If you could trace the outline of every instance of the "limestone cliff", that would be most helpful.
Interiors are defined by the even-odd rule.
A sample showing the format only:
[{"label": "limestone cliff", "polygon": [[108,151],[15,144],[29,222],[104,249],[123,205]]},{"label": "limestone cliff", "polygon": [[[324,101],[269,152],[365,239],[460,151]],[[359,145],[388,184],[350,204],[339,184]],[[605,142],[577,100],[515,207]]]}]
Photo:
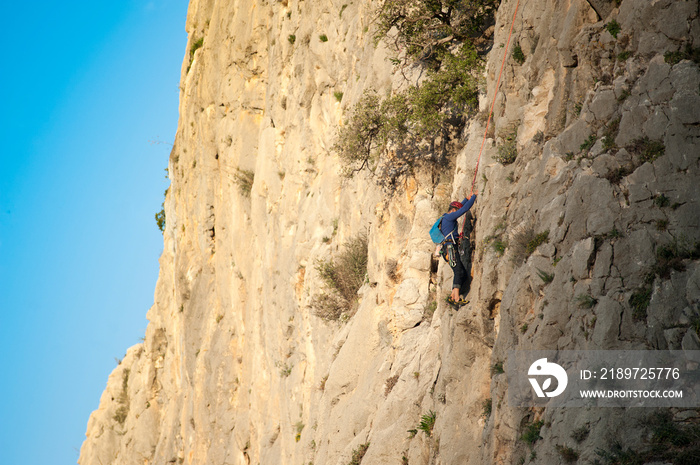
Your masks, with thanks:
[{"label": "limestone cliff", "polygon": [[[580,463],[592,462],[616,440],[633,449],[643,449],[649,436],[638,421],[649,412],[608,409],[519,409],[507,405],[505,377],[492,367],[507,360],[508,349],[699,348],[700,269],[697,246],[700,236],[700,69],[691,52],[700,45],[700,17],[697,1],[534,0],[520,3],[513,38],[523,55],[514,61],[510,50],[500,90],[494,88],[516,2],[502,2],[497,13],[479,116],[469,122],[448,180],[417,174],[390,198],[363,172],[348,181],[339,175],[337,156],[331,149],[345,114],[369,86],[384,92],[401,85],[383,47],[372,42],[373,2],[191,0],[187,20],[188,44],[182,69],[178,131],[169,162],[171,184],[165,202],[166,225],[159,277],[144,343],[132,347],[110,377],[98,409],[90,416],[80,464],[347,464],[365,445],[364,464],[560,463],[562,446],[577,450]],[[496,92],[496,107],[479,173],[470,303],[456,313],[443,302],[453,274],[442,262],[435,268],[427,230],[451,197],[460,198],[472,179],[490,102]],[[327,322],[314,315],[309,304],[323,287],[316,264],[338,252],[347,240],[366,233],[370,260],[356,313],[346,321]],[[507,166],[495,161],[499,149],[516,130],[517,159]],[[541,439],[531,447],[520,439],[525,427],[542,419]],[[436,414],[432,435],[410,433],[429,412]],[[548,232],[534,252],[523,252],[525,238]],[[677,420],[697,421],[697,411],[673,412]],[[575,443],[571,432],[585,427],[589,434]],[[633,306],[633,295],[647,295],[646,306]]]}]

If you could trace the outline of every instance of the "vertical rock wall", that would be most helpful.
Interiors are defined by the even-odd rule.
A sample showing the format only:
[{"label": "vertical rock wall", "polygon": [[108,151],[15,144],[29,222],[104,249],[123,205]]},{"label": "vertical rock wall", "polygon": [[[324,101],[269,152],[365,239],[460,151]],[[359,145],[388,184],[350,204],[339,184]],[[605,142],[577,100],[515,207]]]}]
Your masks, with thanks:
[{"label": "vertical rock wall", "polygon": [[[80,464],[283,464],[287,463],[346,464],[367,443],[363,463],[514,463],[533,455],[520,438],[525,424],[541,418],[546,424],[534,449],[544,464],[560,461],[555,445],[569,444],[591,461],[615,433],[628,444],[643,447],[644,431],[634,422],[643,412],[514,409],[507,405],[505,378],[491,369],[513,349],[700,348],[691,321],[699,316],[700,274],[695,249],[698,240],[700,70],[691,59],[668,64],[663,54],[700,45],[697,1],[601,2],[540,0],[520,5],[513,36],[526,58],[522,64],[508,60],[479,174],[471,303],[455,313],[442,302],[453,274],[442,262],[434,272],[427,230],[451,197],[461,197],[470,184],[486,119],[470,121],[450,179],[438,182],[425,174],[409,180],[399,194],[389,198],[363,173],[348,181],[338,175],[338,157],[330,150],[343,115],[369,86],[384,92],[400,85],[382,47],[372,43],[372,4],[323,1],[259,2],[192,0],[187,21],[189,41],[182,69],[180,119],[168,170],[172,183],[166,198],[166,227],[160,273],[144,343],[131,348],[111,375],[98,409],[90,417]],[[357,311],[348,321],[328,323],[315,316],[308,305],[323,288],[315,263],[336,254],[348,239],[368,235],[369,264]],[[488,63],[482,110],[490,104],[515,4],[512,0],[501,4]],[[674,243],[688,249],[678,265],[649,282],[663,247]],[[518,159],[506,167],[495,161],[497,149],[516,128]],[[548,232],[548,240],[527,257],[518,242],[529,232]],[[663,155],[642,163],[639,140],[644,137],[663,144]],[[635,313],[629,298],[641,289],[651,293],[646,314]],[[570,431],[588,425],[591,434],[583,445],[571,443]],[[432,437],[416,429],[423,414],[436,417]],[[589,295],[597,302],[589,309],[579,305],[579,295]],[[615,39],[605,26],[614,19],[621,28]],[[539,270],[554,275],[548,284],[538,276]]]}]

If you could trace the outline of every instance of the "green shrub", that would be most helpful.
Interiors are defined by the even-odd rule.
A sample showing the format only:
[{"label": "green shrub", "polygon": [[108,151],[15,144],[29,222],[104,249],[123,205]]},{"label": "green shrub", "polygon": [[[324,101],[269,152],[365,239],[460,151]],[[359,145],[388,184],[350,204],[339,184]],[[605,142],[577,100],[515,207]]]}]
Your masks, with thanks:
[{"label": "green shrub", "polygon": [[492,247],[496,253],[500,256],[503,256],[507,247],[507,243],[503,240],[500,238],[496,238],[492,243]]},{"label": "green shrub", "polygon": [[358,448],[353,450],[351,461],[347,465],[360,465],[364,456],[366,453],[370,445],[369,442],[359,446]]},{"label": "green shrub", "polygon": [[665,154],[665,146],[661,140],[650,140],[647,136],[635,140],[627,147],[628,151],[638,156],[641,163],[652,162]]},{"label": "green shrub", "polygon": [[682,236],[680,239],[674,239],[672,242],[658,246],[656,252],[656,263],[652,269],[652,273],[662,278],[669,278],[671,270],[682,271],[686,270],[684,260],[689,259],[695,260],[700,258],[700,242],[696,242],[692,247]]},{"label": "green shrub", "polygon": [[417,428],[422,431],[428,436],[432,436],[432,432],[436,419],[436,413],[431,410],[426,414],[422,415],[421,420]]},{"label": "green shrub", "polygon": [[314,296],[311,301],[311,306],[317,316],[326,320],[338,320],[345,314],[349,314],[357,298],[357,292],[364,282],[367,270],[367,237],[364,233],[345,243],[342,251],[338,256],[329,260],[321,260],[317,262],[316,269],[329,292]]},{"label": "green shrub", "polygon": [[632,52],[628,51],[623,51],[617,55],[617,59],[621,61],[625,61],[629,59],[632,55]]},{"label": "green shrub", "polygon": [[605,28],[615,39],[618,35],[621,30],[621,27],[619,23],[614,19],[608,23],[606,23]]},{"label": "green shrub", "polygon": [[485,399],[482,404],[482,418],[488,419],[491,415],[492,411],[492,400],[490,397],[489,399]]},{"label": "green shrub", "polygon": [[518,152],[517,151],[517,128],[515,128],[504,137],[504,142],[498,146],[497,153],[495,159],[502,164],[507,165],[512,163],[516,160]]},{"label": "green shrub", "polygon": [[333,148],[339,155],[344,168],[344,175],[349,176],[366,167],[372,169],[378,155],[380,148],[384,146],[385,142],[383,135],[386,126],[385,115],[382,114],[381,101],[376,92],[368,89],[353,108],[348,123],[341,127],[339,131],[337,141]]},{"label": "green shrub", "polygon": [[646,461],[641,453],[628,448],[625,450],[619,442],[615,442],[607,449],[596,449],[596,455],[601,458],[603,462],[597,459],[593,462],[596,465],[643,465]]},{"label": "green shrub", "polygon": [[664,57],[666,62],[672,65],[676,64],[683,60],[691,60],[696,63],[700,63],[700,47],[692,48],[690,44],[686,44],[686,48],[678,51],[670,52],[665,52]]},{"label": "green shrub", "polygon": [[574,430],[573,430],[570,436],[575,441],[580,444],[582,442],[587,438],[590,432],[590,428],[587,426],[583,426]]},{"label": "green shrub", "polygon": [[504,370],[503,361],[497,361],[493,366],[491,371],[492,375],[497,374],[503,374]]},{"label": "green shrub", "polygon": [[343,97],[344,93],[339,91],[334,91],[333,94],[335,98],[338,102],[341,102]]},{"label": "green shrub", "polygon": [[541,439],[540,434],[541,429],[544,425],[544,421],[540,420],[531,423],[526,425],[525,430],[522,434],[520,439],[525,442],[531,445],[535,444],[537,440]]},{"label": "green shrub", "polygon": [[516,44],[513,50],[512,55],[513,59],[520,65],[524,63],[526,58],[524,54],[520,45]]},{"label": "green shrub", "polygon": [[166,215],[164,209],[164,204],[162,204],[162,207],[160,211],[155,214],[155,218],[157,225],[157,226],[162,233],[164,232],[165,228],[166,219]]},{"label": "green shrub", "polygon": [[[464,125],[467,116],[478,107],[478,81],[482,73],[484,62],[482,55],[487,51],[475,37],[492,23],[498,0],[473,0],[456,2],[452,0],[386,0],[378,7],[375,40],[384,41],[395,54],[392,60],[397,67],[409,66],[418,62],[424,69],[424,79],[417,85],[408,85],[404,90],[385,98],[365,95],[353,108],[347,123],[340,128],[334,149],[340,156],[344,174],[348,177],[365,168],[373,172],[377,183],[388,189],[395,189],[400,179],[413,174],[415,169],[445,166],[450,142]],[[390,143],[392,147],[391,155],[386,149]]]},{"label": "green shrub", "polygon": [[344,300],[334,293],[330,294],[323,292],[313,296],[310,302],[310,306],[317,317],[327,321],[336,321],[340,319],[343,314],[348,308],[348,303]]},{"label": "green shrub", "polygon": [[591,296],[587,294],[580,294],[576,297],[576,301],[577,301],[580,308],[587,309],[593,308],[597,303],[597,299],[596,299]]},{"label": "green shrub", "polygon": [[567,446],[563,446],[558,444],[556,446],[557,451],[565,462],[570,463],[577,461],[579,457],[579,452]]},{"label": "green shrub", "polygon": [[190,61],[192,60],[196,51],[203,46],[203,44],[204,38],[202,37],[192,43],[190,50]]},{"label": "green shrub", "polygon": [[129,410],[128,383],[130,374],[130,368],[125,368],[122,373],[122,388],[116,401],[121,405],[117,409],[113,417],[116,422],[123,425],[127,417]]},{"label": "green shrub", "polygon": [[580,146],[580,150],[583,151],[587,151],[591,149],[595,143],[597,139],[597,135],[591,134],[586,141],[583,142]]},{"label": "green shrub", "polygon": [[322,34],[319,36],[319,40],[324,43],[328,41],[328,38],[326,34]]},{"label": "green shrub", "polygon": [[654,198],[654,204],[661,208],[667,207],[670,203],[670,200],[664,194],[660,194]]},{"label": "green shrub", "polygon": [[647,309],[650,303],[653,290],[651,286],[647,284],[636,291],[631,295],[628,302],[632,309],[632,316],[634,321],[645,321],[647,316]]},{"label": "green shrub", "polygon": [[526,251],[528,254],[528,256],[534,252],[541,244],[548,242],[549,229],[540,233],[535,235],[533,239],[528,242],[526,246]]},{"label": "green shrub", "polygon": [[512,255],[512,261],[517,264],[521,264],[523,262],[542,244],[548,242],[549,229],[535,235],[533,228],[528,228],[516,233],[513,238]]},{"label": "green shrub", "polygon": [[293,45],[294,44],[296,40],[296,36],[294,34],[290,34],[288,37],[288,39],[289,43]]},{"label": "green shrub", "polygon": [[546,284],[550,283],[552,282],[554,278],[554,273],[550,274],[538,268],[537,273],[540,278]]},{"label": "green shrub", "polygon": [[449,53],[457,45],[474,41],[492,24],[498,0],[469,0],[465,1],[443,0],[385,0],[379,8],[377,16],[377,27],[374,41],[385,40],[397,55],[405,51],[405,62],[409,63],[418,60],[423,60],[433,65],[440,60],[440,54]]}]

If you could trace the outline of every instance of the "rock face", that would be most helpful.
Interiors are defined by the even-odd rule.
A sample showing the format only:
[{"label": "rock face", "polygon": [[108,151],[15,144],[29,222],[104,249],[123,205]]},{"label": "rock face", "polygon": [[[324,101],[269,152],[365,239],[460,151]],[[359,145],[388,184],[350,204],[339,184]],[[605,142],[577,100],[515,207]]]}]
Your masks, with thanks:
[{"label": "rock face", "polygon": [[[492,368],[512,349],[699,349],[696,321],[700,316],[700,205],[700,69],[686,49],[700,46],[700,15],[695,1],[613,2],[539,0],[522,5],[516,17],[514,38],[526,58],[522,64],[508,59],[500,90],[494,88],[516,2],[502,2],[497,15],[493,48],[488,57],[483,111],[497,92],[493,132],[488,139],[477,178],[480,196],[473,210],[476,218],[470,303],[455,313],[442,300],[451,287],[452,271],[441,262],[435,272],[427,231],[451,197],[461,198],[471,182],[484,128],[481,117],[469,122],[448,182],[419,174],[389,198],[362,172],[349,181],[338,175],[338,159],[331,149],[345,113],[370,86],[383,93],[402,84],[382,48],[372,42],[373,5],[366,1],[352,3],[191,0],[187,21],[189,42],[182,70],[180,120],[169,167],[172,183],[165,201],[166,225],[159,280],[144,342],[131,348],[110,377],[98,409],[90,416],[79,464],[345,464],[368,443],[362,463],[435,464],[561,462],[563,446],[577,450],[581,461],[594,461],[614,441],[642,449],[648,436],[638,420],[649,412],[613,409],[521,409],[507,405],[505,376]],[[356,313],[346,321],[326,322],[315,315],[309,304],[323,289],[317,263],[338,253],[345,242],[363,233],[368,236],[368,269]],[[516,128],[518,157],[510,166],[494,162],[497,147]],[[520,440],[527,423],[545,422],[533,447]],[[434,415],[432,434],[417,430],[422,417]],[[590,432],[581,444],[571,439],[572,431],[584,427]],[[546,238],[532,253],[527,242],[546,232]],[[672,412],[686,421],[697,420],[697,412]]]}]

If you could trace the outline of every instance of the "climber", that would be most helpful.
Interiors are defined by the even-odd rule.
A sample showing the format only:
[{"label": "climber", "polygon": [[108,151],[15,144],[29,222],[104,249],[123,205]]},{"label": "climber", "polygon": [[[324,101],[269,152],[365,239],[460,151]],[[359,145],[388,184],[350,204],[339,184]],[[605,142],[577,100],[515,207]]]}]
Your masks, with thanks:
[{"label": "climber", "polygon": [[451,294],[448,300],[449,304],[457,308],[467,302],[463,296],[460,296],[461,288],[469,279],[469,270],[466,270],[462,262],[458,249],[460,240],[458,232],[458,224],[457,220],[463,215],[468,212],[474,203],[478,192],[475,192],[461,202],[455,201],[450,204],[448,211],[442,218],[440,225],[440,229],[442,233],[446,238],[442,245],[441,254],[453,270],[453,286]]}]

